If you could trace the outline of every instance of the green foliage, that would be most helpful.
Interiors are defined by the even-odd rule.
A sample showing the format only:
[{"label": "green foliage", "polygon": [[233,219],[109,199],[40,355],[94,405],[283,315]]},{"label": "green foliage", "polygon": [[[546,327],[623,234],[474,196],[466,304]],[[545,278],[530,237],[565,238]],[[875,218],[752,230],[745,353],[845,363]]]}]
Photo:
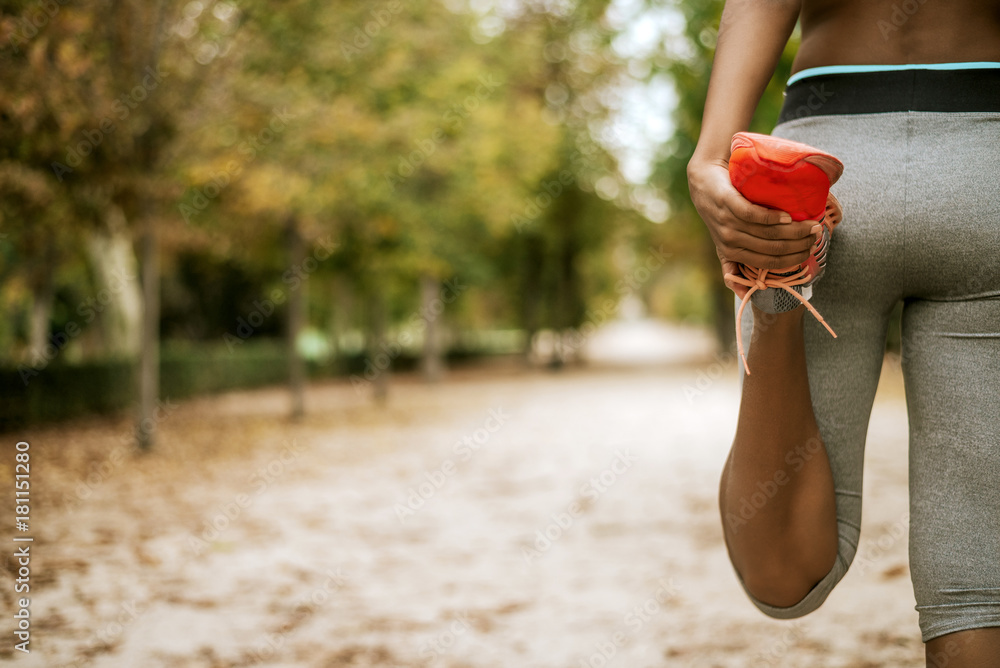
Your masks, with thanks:
[{"label": "green foliage", "polygon": [[[670,78],[677,94],[678,103],[673,115],[675,130],[656,166],[650,182],[664,192],[670,207],[671,219],[667,236],[672,247],[688,258],[687,272],[700,276],[693,282],[703,286],[699,301],[703,305],[700,313],[688,313],[697,319],[715,323],[722,343],[728,346],[732,321],[731,294],[723,285],[717,258],[707,230],[690,200],[687,183],[686,169],[698,139],[724,0],[681,0],[675,6],[683,15],[685,21],[681,47],[673,47],[686,55],[680,57],[662,58],[656,62],[663,65],[655,68]],[[775,126],[782,102],[782,94],[798,44],[797,33],[786,46],[773,76],[769,82],[752,120],[750,130],[767,134]]]},{"label": "green foliage", "polygon": [[[633,211],[615,157],[593,138],[627,75],[627,64],[612,48],[616,34],[605,19],[608,0],[580,0],[565,6],[533,1],[517,6],[390,0],[378,3],[246,0],[238,4],[220,0],[110,0],[101,3],[63,4],[30,36],[21,35],[34,3],[3,3],[0,18],[0,211],[5,239],[0,239],[0,306],[6,314],[0,337],[19,360],[31,307],[50,289],[57,294],[55,328],[75,302],[92,296],[85,242],[116,214],[133,236],[141,222],[153,220],[162,240],[162,330],[168,338],[217,340],[254,301],[284,284],[286,229],[302,231],[312,252],[328,241],[336,248],[310,275],[308,295],[314,325],[344,313],[348,330],[363,329],[381,301],[396,331],[419,312],[419,279],[457,280],[467,287],[442,317],[461,328],[574,328],[589,320],[588,309],[621,295],[615,283],[623,268],[612,257],[646,222]],[[280,312],[259,334],[278,335]],[[331,297],[333,284],[346,287],[347,298]]]}]

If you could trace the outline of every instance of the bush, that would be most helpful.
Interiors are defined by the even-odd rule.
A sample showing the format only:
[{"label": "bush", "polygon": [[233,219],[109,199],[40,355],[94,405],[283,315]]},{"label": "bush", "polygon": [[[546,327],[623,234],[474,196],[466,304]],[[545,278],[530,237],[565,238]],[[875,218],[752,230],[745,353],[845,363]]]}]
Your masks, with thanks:
[{"label": "bush", "polygon": [[[24,380],[16,367],[0,367],[0,433],[31,425],[54,422],[85,415],[114,413],[135,406],[137,390],[136,365],[134,360],[117,359],[79,364],[64,364],[57,361]],[[174,399],[284,383],[288,377],[288,363],[284,343],[278,340],[248,341],[230,350],[225,344],[212,345],[166,342],[161,350],[160,369],[160,393],[163,398]],[[306,367],[309,378],[316,378],[365,373],[365,355],[359,354],[324,363],[308,362]],[[480,343],[480,350],[461,345],[446,356],[451,364],[470,361],[490,352]],[[418,359],[403,352],[392,360],[392,371],[411,371],[418,367]]]},{"label": "bush", "polygon": [[[57,421],[89,414],[104,414],[124,410],[134,405],[136,394],[136,365],[133,360],[114,359],[80,364],[63,364],[56,361],[36,374],[23,378],[18,368],[0,368],[0,431],[8,431],[29,425]],[[283,344],[276,341],[260,340],[237,347],[231,352],[224,346],[166,344],[161,352],[160,369],[161,396],[173,399],[280,383],[287,378],[288,366]]]}]

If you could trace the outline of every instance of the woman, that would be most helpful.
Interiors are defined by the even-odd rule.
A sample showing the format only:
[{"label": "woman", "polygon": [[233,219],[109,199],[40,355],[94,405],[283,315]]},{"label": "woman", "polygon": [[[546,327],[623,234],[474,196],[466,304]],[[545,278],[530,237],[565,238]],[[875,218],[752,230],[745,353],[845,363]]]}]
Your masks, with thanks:
[{"label": "woman", "polygon": [[[842,159],[845,173],[832,190],[844,207],[843,222],[834,230],[824,276],[814,287],[811,302],[839,334],[835,340],[800,308],[773,316],[754,309],[746,325],[751,375],[745,377],[737,431],[721,480],[720,505],[730,558],[749,596],[765,613],[778,618],[799,617],[817,608],[845,573],[857,549],[861,514],[862,465],[867,425],[881,367],[888,317],[897,301],[903,300],[903,358],[910,427],[910,563],[928,667],[1000,667],[1000,259],[1000,0],[729,0],[724,10],[700,139],[688,169],[691,196],[715,242],[724,274],[737,272],[737,262],[771,270],[803,263],[814,240],[814,221],[790,222],[788,215],[751,204],[730,185],[727,169],[731,136],[746,127],[797,19],[801,18],[802,40],[775,135],[806,143]],[[778,474],[783,484],[750,520],[738,521],[740,502]],[[727,280],[740,298],[748,289]]]}]

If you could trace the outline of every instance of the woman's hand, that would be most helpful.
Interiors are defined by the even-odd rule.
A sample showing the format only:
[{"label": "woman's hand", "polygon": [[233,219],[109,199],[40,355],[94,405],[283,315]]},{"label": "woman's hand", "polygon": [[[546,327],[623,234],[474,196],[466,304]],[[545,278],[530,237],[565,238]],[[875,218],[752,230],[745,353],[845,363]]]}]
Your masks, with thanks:
[{"label": "woman's hand", "polygon": [[[692,201],[705,223],[715,244],[724,275],[738,273],[737,263],[747,264],[758,268],[779,270],[793,267],[805,261],[821,227],[816,221],[793,221],[788,214],[754,204],[744,198],[731,183],[726,162],[722,160],[700,159],[696,155],[688,165],[687,172]],[[726,285],[742,299],[749,288],[726,279]]]}]

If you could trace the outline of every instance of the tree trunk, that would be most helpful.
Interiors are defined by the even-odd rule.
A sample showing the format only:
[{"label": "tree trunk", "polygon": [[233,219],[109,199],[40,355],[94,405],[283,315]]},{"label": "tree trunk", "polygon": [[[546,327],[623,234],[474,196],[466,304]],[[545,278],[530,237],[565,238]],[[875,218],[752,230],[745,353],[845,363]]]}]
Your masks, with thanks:
[{"label": "tree trunk", "polygon": [[32,363],[46,359],[45,348],[49,344],[50,326],[54,297],[53,272],[47,268],[41,271],[32,285],[32,300],[29,325],[29,350]]},{"label": "tree trunk", "polygon": [[[296,420],[304,415],[304,397],[305,375],[304,363],[299,353],[297,343],[304,321],[306,284],[304,280],[289,291],[287,315],[286,340],[289,365],[289,385],[291,401],[291,417]],[[301,267],[305,256],[304,243],[295,218],[291,217],[287,220],[286,235],[289,261],[292,267]]]},{"label": "tree trunk", "polygon": [[[328,327],[329,331],[329,336],[332,342],[332,353],[339,369],[345,373],[348,369],[348,362],[347,357],[351,350],[348,335],[360,326],[360,331],[364,332],[364,323],[357,323],[356,291],[358,286],[345,276],[338,276],[333,280],[332,291],[332,302],[333,306]],[[345,338],[348,342],[345,348]]]},{"label": "tree trunk", "polygon": [[578,266],[581,247],[583,205],[579,190],[571,188],[563,196],[560,201],[558,214],[562,233],[558,259],[558,271],[559,279],[557,311],[557,358],[559,367],[568,363],[579,363],[582,357],[581,352],[578,348],[581,340],[573,335],[585,318],[585,303],[582,292],[583,288]]},{"label": "tree trunk", "polygon": [[553,357],[549,365],[551,369],[560,369],[573,360],[577,353],[567,342],[571,332],[578,323],[579,283],[576,268],[577,254],[577,243],[573,236],[573,220],[566,220],[557,257],[557,301],[555,305],[554,319],[555,343]]},{"label": "tree trunk", "polygon": [[345,317],[347,313],[347,303],[348,299],[345,286],[340,278],[334,277],[328,282],[328,296],[331,307],[327,323],[327,336],[330,342],[330,354],[335,363],[339,365],[342,353],[341,346],[341,339],[345,330]]},{"label": "tree trunk", "polygon": [[368,340],[368,359],[375,367],[375,376],[373,380],[373,395],[377,404],[383,405],[387,402],[391,359],[389,353],[390,347],[386,345],[385,335],[386,331],[386,305],[382,296],[376,289],[371,289],[368,295],[368,305],[370,324]]},{"label": "tree trunk", "polygon": [[138,421],[136,430],[138,446],[141,450],[148,450],[155,445],[157,428],[157,418],[156,413],[159,396],[159,317],[160,313],[159,294],[159,256],[158,239],[153,220],[147,212],[142,221],[141,253],[142,271],[143,310],[139,371],[139,389],[140,401]]},{"label": "tree trunk", "polygon": [[424,315],[426,326],[424,332],[424,341],[421,360],[421,369],[426,382],[437,383],[442,377],[444,368],[441,346],[441,336],[440,321],[442,313],[436,311],[435,306],[440,294],[440,282],[432,276],[424,275],[420,279],[421,291],[421,311]]},{"label": "tree trunk", "polygon": [[531,235],[524,239],[523,281],[521,287],[521,324],[526,336],[523,352],[523,357],[525,364],[530,365],[532,361],[533,346],[534,338],[540,326],[540,313],[542,301],[542,268],[545,257],[542,245],[543,241],[536,235]]},{"label": "tree trunk", "polygon": [[[106,355],[129,358],[135,357],[139,352],[141,343],[143,315],[143,298],[138,279],[135,253],[127,238],[125,218],[120,208],[112,205],[107,214],[107,232],[92,233],[87,242],[87,251],[95,281],[96,292],[102,307],[97,319],[100,325],[101,339],[101,352]],[[106,306],[102,293],[106,293],[111,297]]]}]

